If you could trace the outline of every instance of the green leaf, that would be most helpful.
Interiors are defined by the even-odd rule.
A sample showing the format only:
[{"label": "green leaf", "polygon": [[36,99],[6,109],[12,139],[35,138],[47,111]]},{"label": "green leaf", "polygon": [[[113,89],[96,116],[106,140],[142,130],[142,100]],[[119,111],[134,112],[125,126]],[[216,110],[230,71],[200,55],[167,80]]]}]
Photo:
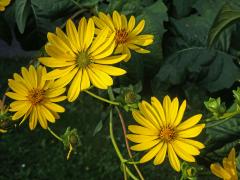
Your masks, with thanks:
[{"label": "green leaf", "polygon": [[23,33],[25,29],[26,24],[28,16],[30,15],[31,10],[30,6],[28,2],[28,0],[18,0],[16,1],[15,2],[15,17],[18,28],[21,34],[22,33]]},{"label": "green leaf", "polygon": [[187,16],[190,12],[191,14],[193,4],[196,3],[197,0],[173,0],[173,3],[172,1],[174,8],[175,6],[175,13],[177,17],[182,17]]},{"label": "green leaf", "polygon": [[172,85],[178,85],[182,83],[191,82],[195,82],[200,86],[211,92],[215,92],[223,89],[231,87],[235,81],[239,78],[240,73],[239,69],[233,62],[233,58],[232,56],[217,50],[212,50],[202,47],[192,47],[190,48],[184,49],[174,53],[174,54],[166,59],[166,63],[163,65],[153,81],[153,88],[155,92],[159,90],[162,83],[168,83]]},{"label": "green leaf", "polygon": [[219,36],[223,31],[234,23],[237,22],[239,22],[240,18],[240,6],[233,5],[233,4],[228,3],[224,5],[218,14],[209,32],[208,37],[208,42],[209,46],[212,46],[214,42],[218,39]]},{"label": "green leaf", "polygon": [[103,124],[102,120],[100,120],[94,130],[93,135],[94,136],[99,132],[100,132],[103,126]]},{"label": "green leaf", "polygon": [[[226,156],[229,152],[230,149],[234,146],[239,143],[240,133],[240,128],[239,115],[238,117],[232,118],[228,120],[224,123],[214,127],[208,128],[206,130],[207,137],[208,137],[205,143],[204,143],[206,146],[206,150],[205,148],[204,153],[210,153],[214,152],[218,154],[219,155]],[[213,155],[216,156],[216,155],[217,154]]]}]

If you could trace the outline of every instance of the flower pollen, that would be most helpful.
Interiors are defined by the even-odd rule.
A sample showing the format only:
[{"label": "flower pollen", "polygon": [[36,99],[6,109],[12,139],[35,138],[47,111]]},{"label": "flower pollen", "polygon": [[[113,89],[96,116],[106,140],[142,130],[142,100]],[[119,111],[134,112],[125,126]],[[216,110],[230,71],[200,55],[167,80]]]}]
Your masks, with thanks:
[{"label": "flower pollen", "polygon": [[88,55],[87,52],[80,52],[77,56],[77,60],[76,58],[79,67],[82,68],[83,68],[89,65],[90,64],[90,60]]},{"label": "flower pollen", "polygon": [[28,97],[29,101],[33,104],[31,105],[36,105],[40,103],[44,98],[44,90],[40,89],[34,89],[30,91]]},{"label": "flower pollen", "polygon": [[115,39],[117,44],[122,44],[127,42],[128,38],[128,34],[126,30],[125,29],[121,29],[116,31]]},{"label": "flower pollen", "polygon": [[167,127],[162,129],[161,128],[160,134],[160,138],[166,142],[169,142],[175,139],[176,135],[176,133],[174,129],[169,127]]}]

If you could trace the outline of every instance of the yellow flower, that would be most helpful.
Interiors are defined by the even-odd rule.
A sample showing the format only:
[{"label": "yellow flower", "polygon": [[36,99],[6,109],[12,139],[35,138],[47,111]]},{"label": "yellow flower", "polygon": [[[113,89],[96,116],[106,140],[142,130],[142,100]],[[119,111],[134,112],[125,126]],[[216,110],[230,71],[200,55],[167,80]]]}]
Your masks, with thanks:
[{"label": "yellow flower", "polygon": [[5,9],[5,7],[9,5],[11,0],[0,0],[0,11],[4,11]]},{"label": "yellow flower", "polygon": [[125,70],[109,65],[114,64],[119,62],[126,58],[127,55],[121,55],[111,56],[115,47],[114,40],[114,34],[107,38],[108,31],[107,28],[101,31],[95,39],[94,37],[95,27],[92,19],[91,18],[87,21],[84,17],[79,21],[78,32],[74,24],[71,20],[67,21],[66,27],[67,35],[60,28],[56,28],[56,34],[48,33],[48,39],[49,43],[45,46],[46,51],[50,57],[43,57],[38,60],[43,64],[49,67],[55,68],[54,70],[47,74],[46,79],[59,79],[55,81],[58,86],[65,86],[70,83],[71,84],[67,95],[70,102],[74,101],[79,95],[81,91],[89,88],[91,82],[96,87],[102,89],[106,89],[114,83],[110,75],[117,76],[125,74]]},{"label": "yellow flower", "polygon": [[140,159],[140,163],[144,163],[151,160],[155,157],[154,162],[153,160],[154,165],[158,165],[163,162],[167,153],[171,165],[176,171],[180,171],[180,162],[178,157],[186,161],[191,162],[195,162],[194,156],[199,155],[200,153],[199,149],[205,148],[203,144],[197,141],[190,139],[199,135],[205,126],[205,124],[197,124],[200,120],[202,116],[201,113],[191,117],[183,122],[181,122],[186,108],[186,100],[179,106],[178,98],[174,98],[172,102],[169,96],[165,96],[163,102],[163,107],[156,97],[151,97],[151,104],[145,101],[139,102],[139,111],[133,111],[133,117],[139,125],[131,125],[127,127],[133,134],[128,134],[128,139],[134,142],[139,144],[132,146],[131,149],[135,151],[141,151],[150,150]]},{"label": "yellow flower", "polygon": [[224,179],[225,180],[238,180],[237,170],[236,169],[235,150],[233,147],[232,149],[227,157],[223,159],[223,168],[219,163],[215,163],[211,164],[210,168],[213,174],[220,178]]},{"label": "yellow flower", "polygon": [[93,19],[96,25],[99,29],[96,29],[96,33],[99,34],[99,30],[103,29],[107,26],[109,28],[111,33],[115,33],[115,38],[116,48],[115,53],[121,53],[126,54],[128,55],[125,61],[127,61],[131,58],[131,54],[130,49],[135,51],[139,53],[148,53],[151,51],[142,48],[138,46],[147,46],[153,43],[153,35],[148,34],[146,35],[138,35],[143,31],[145,24],[145,20],[141,20],[135,28],[135,17],[133,16],[130,17],[129,21],[127,21],[126,15],[120,14],[116,11],[114,11],[112,17],[101,12],[98,15],[98,17],[93,17]]},{"label": "yellow flower", "polygon": [[55,103],[66,99],[66,96],[60,96],[65,92],[65,88],[56,88],[56,84],[53,80],[49,81],[44,79],[43,76],[47,73],[45,67],[40,66],[36,69],[32,66],[28,69],[22,67],[21,72],[22,76],[16,73],[14,75],[14,79],[9,79],[8,83],[9,87],[15,92],[7,92],[6,95],[11,98],[16,100],[10,104],[10,111],[17,112],[12,116],[12,120],[16,120],[23,117],[22,123],[30,115],[29,122],[29,126],[32,131],[36,127],[38,120],[42,128],[46,129],[48,126],[48,121],[54,123],[59,117],[58,113],[64,112],[66,110],[61,106]]}]

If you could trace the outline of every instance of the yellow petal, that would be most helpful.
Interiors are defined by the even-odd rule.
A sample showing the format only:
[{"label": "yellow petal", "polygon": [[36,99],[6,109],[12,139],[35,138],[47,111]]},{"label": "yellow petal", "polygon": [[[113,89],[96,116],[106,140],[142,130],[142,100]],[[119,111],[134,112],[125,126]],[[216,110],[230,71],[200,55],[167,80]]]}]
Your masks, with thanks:
[{"label": "yellow petal", "polygon": [[129,131],[131,131],[133,133],[141,135],[159,135],[159,131],[157,130],[151,129],[144,127],[136,125],[129,125],[128,127]]},{"label": "yellow petal", "polygon": [[179,131],[187,129],[197,124],[200,120],[202,116],[201,114],[196,114],[198,115],[195,115],[191,117],[177,126],[177,130]]},{"label": "yellow petal", "polygon": [[143,54],[150,53],[150,51],[140,47],[133,44],[128,44],[127,46],[128,48],[133,50],[139,53]]},{"label": "yellow petal", "polygon": [[38,119],[40,124],[43,129],[47,129],[48,126],[47,121],[43,114],[44,112],[43,113],[39,105],[36,106],[36,107]]},{"label": "yellow petal", "polygon": [[90,69],[91,67],[92,72],[94,72],[96,76],[97,76],[99,80],[107,86],[112,86],[113,82],[113,80],[108,74],[104,72],[94,68],[93,66],[89,66]]},{"label": "yellow petal", "polygon": [[79,39],[81,50],[83,50],[85,45],[84,41],[85,42],[84,38],[85,39],[87,25],[87,21],[85,17],[84,17],[82,18],[81,19],[79,23],[78,30]]},{"label": "yellow petal", "polygon": [[58,59],[57,59],[50,57],[42,57],[37,60],[41,61],[39,62],[46,66],[55,68],[56,67],[63,67],[70,66],[76,64],[76,62],[74,61],[66,61]]},{"label": "yellow petal", "polygon": [[127,55],[125,54],[121,55],[119,55],[106,57],[102,59],[99,59],[95,60],[94,58],[93,62],[100,64],[114,64],[126,59]]},{"label": "yellow petal", "polygon": [[170,122],[171,108],[170,110],[171,106],[171,100],[169,96],[165,96],[163,100],[163,107],[165,114],[165,116],[167,124],[171,123]]},{"label": "yellow petal", "polygon": [[44,106],[40,106],[38,107],[42,110],[40,111],[44,113],[41,115],[45,116],[45,118],[49,121],[53,123],[55,122],[55,118],[51,112],[46,108]]},{"label": "yellow petal", "polygon": [[156,97],[151,97],[151,103],[154,108],[158,114],[163,125],[166,126],[167,122],[166,121],[164,109],[163,109],[162,105]]},{"label": "yellow petal", "polygon": [[81,91],[80,87],[82,78],[82,69],[80,69],[73,80],[68,91],[68,101],[71,102],[75,101],[79,95],[80,93],[80,89]]},{"label": "yellow petal", "polygon": [[105,22],[99,18],[95,16],[92,17],[92,18],[95,24],[98,28],[103,29],[107,26]]},{"label": "yellow petal", "polygon": [[153,165],[160,165],[164,160],[166,155],[167,149],[167,143],[163,143],[163,144],[160,150],[156,156],[153,163],[155,164]]},{"label": "yellow petal", "polygon": [[121,19],[122,29],[123,27],[126,31],[128,27],[127,20],[127,19],[125,15],[121,15]]},{"label": "yellow petal", "polygon": [[169,161],[170,163],[174,170],[175,169],[178,173],[180,170],[180,163],[178,158],[175,152],[174,151],[174,150],[171,144],[169,142],[168,145],[168,155]]},{"label": "yellow petal", "polygon": [[53,102],[59,102],[64,100],[67,99],[67,96],[58,96],[60,97],[51,98],[50,101]]},{"label": "yellow petal", "polygon": [[88,51],[89,54],[93,52],[99,48],[99,46],[100,48],[102,44],[105,43],[106,39],[108,35],[109,30],[106,28],[102,30],[101,31],[93,41],[91,46]]},{"label": "yellow petal", "polygon": [[92,84],[96,87],[100,89],[106,89],[108,88],[106,84],[102,82],[99,78],[93,71],[91,68],[86,68],[88,75]]},{"label": "yellow petal", "polygon": [[57,46],[56,46],[52,44],[49,43],[45,45],[45,49],[48,55],[52,57],[56,58],[60,60],[62,59],[69,60],[73,60],[75,56],[73,54],[69,53],[70,52],[66,50],[64,51]]},{"label": "yellow petal", "polygon": [[201,149],[205,148],[205,145],[198,141],[193,140],[189,139],[178,138],[179,141],[186,143],[195,147],[199,149]]},{"label": "yellow petal", "polygon": [[186,100],[184,100],[181,105],[179,109],[178,114],[175,121],[173,125],[175,127],[181,122],[186,108]]},{"label": "yellow petal", "polygon": [[19,94],[11,92],[7,92],[6,95],[7,96],[15,100],[27,100],[27,97],[25,96],[23,96]]},{"label": "yellow petal", "polygon": [[162,148],[163,142],[160,142],[159,144],[154,147],[140,159],[140,163],[144,163],[148,161],[149,161],[156,156],[156,155],[160,150]]},{"label": "yellow petal", "polygon": [[127,31],[130,32],[132,31],[135,26],[135,17],[133,16],[131,16],[128,23],[128,27]]},{"label": "yellow petal", "polygon": [[156,139],[156,140],[144,142],[133,146],[131,146],[131,150],[136,151],[142,151],[147,150],[153,147],[158,144],[159,144],[160,140],[161,139]]},{"label": "yellow petal", "polygon": [[34,106],[30,115],[29,123],[29,127],[31,130],[35,129],[35,128],[37,124],[37,118],[38,118],[36,109]]},{"label": "yellow petal", "polygon": [[29,103],[24,103],[24,107],[23,105],[22,108],[17,111],[12,117],[12,120],[16,120],[19,119],[26,114],[29,109],[31,108],[31,104]]},{"label": "yellow petal", "polygon": [[83,68],[82,73],[81,88],[80,86],[81,90],[83,90],[88,89],[90,86],[90,81],[89,76],[85,68],[84,70]]},{"label": "yellow petal", "polygon": [[102,45],[90,54],[92,55],[90,56],[96,56],[100,54],[105,51],[106,51],[106,48],[109,48],[110,45],[114,43],[114,41],[115,33],[112,33],[109,38],[107,38],[106,42],[102,43]]},{"label": "yellow petal", "polygon": [[94,23],[92,19],[93,18],[90,18],[87,25],[86,29],[86,33],[84,39],[85,39],[84,41],[84,45],[85,43],[84,48],[85,50],[89,47],[93,40],[95,28]]},{"label": "yellow petal", "polygon": [[107,26],[108,24],[108,26],[113,32],[115,29],[115,28],[113,24],[113,22],[111,18],[112,17],[110,17],[105,14],[101,12],[97,15],[101,18],[100,19],[104,21]]},{"label": "yellow petal", "polygon": [[28,92],[28,90],[26,86],[22,83],[20,83],[16,81],[9,79],[8,82],[9,87],[15,92],[18,94],[23,95],[21,96],[26,96],[26,95]]},{"label": "yellow petal", "polygon": [[140,112],[141,111],[136,111],[135,109],[132,113],[133,117],[136,121],[136,122],[145,127],[151,129],[158,131],[157,127],[152,124],[152,122],[151,122],[143,116]]},{"label": "yellow petal", "polygon": [[66,75],[61,77],[62,78],[57,79],[55,82],[54,86],[57,87],[64,87],[68,84],[70,83],[70,82],[76,74],[78,72],[79,68],[77,68],[79,67],[75,68],[70,72]]},{"label": "yellow petal", "polygon": [[152,141],[159,138],[159,136],[150,136],[142,135],[128,134],[127,137],[130,141],[137,143],[141,143],[145,142]]},{"label": "yellow petal", "polygon": [[231,177],[231,176],[227,171],[223,169],[221,165],[217,163],[213,163],[215,164],[211,164],[210,168],[213,174],[220,178],[226,179],[230,179]]},{"label": "yellow petal", "polygon": [[103,51],[97,55],[92,57],[94,61],[96,60],[105,58],[111,55],[111,53],[112,55],[115,47],[115,43],[114,42],[112,43]]},{"label": "yellow petal", "polygon": [[137,35],[143,31],[141,30],[143,30],[145,25],[145,21],[143,20],[141,20],[133,31],[129,33],[129,37],[132,37]]},{"label": "yellow petal", "polygon": [[158,120],[155,114],[157,113],[154,114],[154,111],[146,101],[142,101],[142,103],[139,103],[139,109],[141,112],[146,118],[147,119],[157,128],[160,129],[160,125]]},{"label": "yellow petal", "polygon": [[125,59],[123,60],[126,62],[128,62],[131,58],[131,53],[128,47],[124,46],[123,45],[123,49],[122,54],[126,54],[127,55]]},{"label": "yellow petal", "polygon": [[171,101],[170,111],[171,109],[170,123],[173,124],[176,118],[178,112],[179,104],[178,98],[174,98],[172,102]]},{"label": "yellow petal", "polygon": [[197,125],[191,128],[181,131],[178,133],[179,137],[184,138],[190,138],[198,136],[201,132],[205,126],[205,124],[201,124]]},{"label": "yellow petal", "polygon": [[190,154],[186,151],[184,150],[186,150],[186,146],[179,146],[179,143],[177,143],[173,142],[172,145],[173,148],[175,152],[179,157],[185,161],[190,162],[195,162],[195,158]]},{"label": "yellow petal", "polygon": [[55,69],[47,74],[44,78],[47,80],[55,79],[65,76],[72,71],[75,67],[75,65],[73,66],[68,67],[64,68],[61,68]]},{"label": "yellow petal", "polygon": [[113,14],[113,22],[116,29],[122,29],[122,22],[121,24],[122,20],[121,22],[121,17],[117,11],[114,11]]},{"label": "yellow petal", "polygon": [[122,75],[126,73],[126,71],[120,68],[119,68],[112,66],[104,65],[96,64],[92,64],[92,67],[96,69],[100,70],[112,76],[118,76]]},{"label": "yellow petal", "polygon": [[59,96],[65,92],[66,88],[55,88],[53,89],[48,89],[45,93],[45,95],[49,98],[51,98]]},{"label": "yellow petal", "polygon": [[69,41],[71,45],[72,50],[76,53],[79,51],[80,51],[80,46],[78,33],[74,24],[71,19],[69,19],[66,24],[66,29],[67,35],[69,39]]},{"label": "yellow petal", "polygon": [[65,109],[61,106],[55,103],[49,102],[48,103],[44,103],[44,106],[50,110],[54,112],[65,112]]}]

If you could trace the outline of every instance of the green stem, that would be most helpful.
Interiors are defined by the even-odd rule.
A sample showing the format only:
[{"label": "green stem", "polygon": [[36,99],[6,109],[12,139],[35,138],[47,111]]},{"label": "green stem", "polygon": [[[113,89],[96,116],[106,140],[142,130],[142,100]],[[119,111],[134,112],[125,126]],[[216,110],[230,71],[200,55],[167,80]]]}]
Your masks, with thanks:
[{"label": "green stem", "polygon": [[[225,122],[231,118],[239,114],[239,112],[235,112],[231,113],[227,113],[221,117],[218,117],[220,118],[216,121],[215,119],[216,122],[209,125],[207,123],[206,128],[208,128],[213,127],[223,123]],[[209,121],[207,122],[212,122],[210,121]]]},{"label": "green stem", "polygon": [[[122,164],[124,164],[125,160],[122,155],[118,147],[114,137],[113,130],[112,121],[113,117],[112,110],[111,108],[110,113],[109,128],[110,135],[111,141],[115,150],[115,151],[117,154]],[[125,165],[126,171],[131,178],[135,180],[139,180],[138,179],[137,177],[133,175],[129,168],[126,166]]]},{"label": "green stem", "polygon": [[110,104],[113,105],[119,106],[121,104],[118,102],[112,101],[99,96],[87,90],[84,90],[84,92],[85,92],[93,97],[102,101]]},{"label": "green stem", "polygon": [[[121,123],[124,136],[125,140],[126,148],[128,152],[128,154],[131,160],[134,161],[133,158],[129,145],[127,137],[127,132],[125,122],[121,113],[118,107],[116,105],[115,108],[118,113],[119,118]],[[136,164],[137,163],[133,163],[133,165],[138,175],[141,180],[144,180],[144,178],[140,170]],[[110,100],[114,101],[115,99],[111,86],[110,88],[109,86],[108,91],[108,92]]]},{"label": "green stem", "polygon": [[57,139],[62,142],[63,142],[63,139],[60,137],[49,128],[51,127],[48,127],[48,131]]}]

